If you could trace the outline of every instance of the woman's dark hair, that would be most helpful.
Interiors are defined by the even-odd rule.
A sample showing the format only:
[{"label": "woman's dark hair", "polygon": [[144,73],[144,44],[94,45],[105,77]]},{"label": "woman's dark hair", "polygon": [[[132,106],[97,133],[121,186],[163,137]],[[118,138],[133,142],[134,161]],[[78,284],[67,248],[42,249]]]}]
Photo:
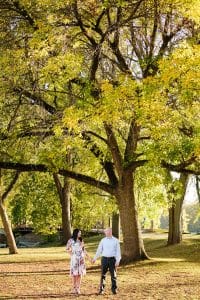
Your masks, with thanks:
[{"label": "woman's dark hair", "polygon": [[76,229],[73,230],[72,238],[75,242],[77,239],[77,237],[82,243],[82,238],[80,237],[78,238],[78,233],[80,230],[76,228]]}]

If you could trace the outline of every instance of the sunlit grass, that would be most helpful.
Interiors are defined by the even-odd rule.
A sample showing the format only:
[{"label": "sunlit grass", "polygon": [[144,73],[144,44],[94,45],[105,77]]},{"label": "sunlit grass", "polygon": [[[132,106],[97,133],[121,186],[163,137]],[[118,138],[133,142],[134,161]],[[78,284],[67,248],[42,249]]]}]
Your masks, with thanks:
[{"label": "sunlit grass", "polygon": [[[151,259],[132,263],[125,266],[120,266],[118,270],[119,295],[115,295],[115,299],[119,299],[128,300],[133,299],[142,300],[146,299],[150,300],[154,299],[181,300],[185,299],[190,300],[195,300],[199,299],[200,291],[200,236],[186,236],[181,244],[172,246],[166,246],[166,235],[163,236],[155,235],[146,235],[144,238],[145,248]],[[34,248],[21,248],[18,255],[8,255],[8,249],[0,249],[0,299],[50,299],[54,298],[59,299],[74,299],[74,295],[71,294],[71,280],[69,276],[69,255],[65,250],[65,246],[54,245],[48,247]],[[84,299],[96,300],[100,274],[100,260],[94,266],[87,260],[87,274],[83,279],[82,296],[79,296],[79,300],[86,300]],[[95,253],[98,243],[102,235],[85,238],[85,243],[87,251],[92,258]],[[110,291],[110,278],[107,278],[108,286],[104,299],[114,299]]]},{"label": "sunlit grass", "polygon": [[[156,239],[157,235],[154,235],[154,240],[153,238],[144,238],[145,248],[149,256],[154,260],[165,262],[171,262],[175,261],[178,262],[200,262],[200,236],[189,236],[183,239],[182,243],[175,245],[171,246],[167,246],[166,238]],[[3,262],[3,263],[8,262],[8,263],[15,262],[25,262],[57,260],[65,260],[69,258],[67,252],[66,254],[65,245],[58,245],[60,246],[55,246],[32,248],[19,248],[19,255],[8,255],[8,248],[4,248],[0,249],[0,263]],[[85,239],[85,243],[87,251],[91,257],[94,255],[96,251],[98,243],[102,237],[102,234],[97,236],[89,237]]]},{"label": "sunlit grass", "polygon": [[65,246],[58,246],[58,247],[38,248],[20,248],[18,249],[19,253],[16,255],[9,255],[8,253],[8,249],[0,249],[0,262],[6,263],[23,262],[30,262],[37,261],[37,262],[41,261],[62,260],[66,260],[67,256],[67,254],[65,250]]},{"label": "sunlit grass", "polygon": [[188,237],[183,239],[183,241],[179,244],[168,246],[167,245],[166,240],[152,240],[146,239],[145,242],[145,247],[147,251],[152,258],[158,257],[163,258],[170,260],[170,259],[174,259],[192,262],[200,262],[200,236],[198,240],[195,235],[190,237],[191,238]]}]

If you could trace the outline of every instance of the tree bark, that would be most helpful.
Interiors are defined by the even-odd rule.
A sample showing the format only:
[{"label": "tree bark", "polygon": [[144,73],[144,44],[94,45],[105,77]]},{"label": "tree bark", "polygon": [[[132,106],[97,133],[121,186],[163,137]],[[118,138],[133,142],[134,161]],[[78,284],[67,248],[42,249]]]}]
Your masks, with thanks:
[{"label": "tree bark", "polygon": [[7,188],[3,193],[2,190],[2,177],[1,168],[0,170],[0,214],[2,221],[4,230],[6,234],[8,249],[9,247],[9,254],[17,254],[18,252],[14,236],[12,230],[11,224],[10,224],[6,209],[5,205],[4,204],[7,197],[9,193],[10,193],[18,179],[19,175],[19,174],[18,170],[13,177]]},{"label": "tree bark", "polygon": [[[103,190],[112,195],[114,194],[114,190],[112,186],[111,185],[101,181],[95,179],[90,176],[89,176],[72,171],[64,169],[59,169],[57,173],[62,176],[66,176],[75,180],[85,183]],[[42,164],[25,164],[21,163],[5,162],[0,161],[0,168],[10,170],[14,170],[22,172],[31,172],[29,171],[38,172],[51,172],[51,171],[46,165]]]},{"label": "tree bark", "polygon": [[58,174],[53,174],[54,181],[56,185],[60,201],[62,213],[62,243],[65,244],[66,244],[68,240],[71,236],[71,231],[72,233],[71,226],[71,220],[70,203],[71,205],[70,198],[70,181],[68,177],[66,176],[64,176],[64,182],[62,187],[61,181],[59,178]]},{"label": "tree bark", "polygon": [[147,259],[148,257],[145,251],[139,223],[138,219],[138,215],[137,211],[135,198],[133,190],[134,184],[133,173],[130,171],[126,171],[121,178],[116,196],[118,202],[120,214],[120,218],[123,238],[122,263],[126,263],[142,259]]},{"label": "tree bark", "polygon": [[196,175],[195,177],[196,179],[196,190],[198,198],[199,204],[200,202],[200,177]]},{"label": "tree bark", "polygon": [[120,239],[120,222],[119,213],[113,213],[112,216],[112,230],[113,236],[114,236],[119,239]]},{"label": "tree bark", "polygon": [[16,244],[12,230],[11,225],[9,221],[5,206],[3,204],[1,200],[0,202],[0,213],[3,225],[4,230],[6,234],[7,240],[7,244],[9,248],[9,254],[17,254],[18,252]]},{"label": "tree bark", "polygon": [[169,209],[169,226],[168,241],[167,245],[172,245],[180,243],[182,240],[182,224],[181,220],[182,212],[182,208],[186,190],[188,181],[188,175],[186,174],[181,174],[179,181],[180,181],[181,185],[181,192],[179,197],[173,202],[171,207]]},{"label": "tree bark", "polygon": [[151,223],[150,228],[151,232],[155,231],[154,230],[154,220],[151,220],[150,225]]}]

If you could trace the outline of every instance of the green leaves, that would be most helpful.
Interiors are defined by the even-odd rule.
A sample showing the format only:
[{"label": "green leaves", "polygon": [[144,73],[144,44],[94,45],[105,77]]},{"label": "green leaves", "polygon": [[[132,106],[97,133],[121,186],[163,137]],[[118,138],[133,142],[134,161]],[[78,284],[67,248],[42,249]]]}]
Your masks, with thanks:
[{"label": "green leaves", "polygon": [[61,210],[60,205],[55,187],[53,180],[51,176],[47,174],[39,174],[33,173],[29,175],[23,175],[17,191],[14,196],[10,203],[11,216],[13,224],[18,225],[23,224],[31,226],[34,228],[35,232],[45,234],[52,234],[56,232],[61,223]]},{"label": "green leaves", "polygon": [[107,222],[108,218],[112,215],[112,212],[117,211],[117,208],[114,199],[110,196],[106,195],[98,190],[79,184],[77,184],[73,192],[72,201],[72,223],[74,228],[82,228],[86,231],[89,231],[97,225],[97,221],[102,223],[103,221]]},{"label": "green leaves", "polygon": [[[110,162],[116,174],[115,166],[120,164],[113,159],[114,150],[104,129],[105,122],[111,124],[122,159],[120,163],[122,170],[141,157],[150,161],[152,168],[157,167],[162,160],[176,164],[184,162],[193,155],[199,159],[200,130],[199,115],[199,45],[193,44],[199,39],[194,25],[187,17],[189,7],[193,20],[198,20],[198,2],[185,0],[170,1],[63,1],[41,0],[34,1],[23,0],[16,2],[21,6],[17,9],[6,7],[5,18],[0,17],[3,30],[0,34],[2,39],[0,55],[0,84],[1,136],[6,138],[1,143],[1,153],[6,153],[10,160],[46,164],[52,173],[61,168],[74,169],[99,179],[110,182],[104,162]],[[79,195],[73,204],[82,210],[92,211],[93,199],[88,202],[88,210]],[[69,166],[66,162],[67,148],[73,151],[73,164]],[[160,187],[154,182],[155,194],[161,199]],[[43,206],[44,196],[38,198],[44,213],[47,206]],[[89,133],[90,141],[82,139],[85,132]],[[36,221],[39,217],[38,210],[33,215]],[[103,213],[98,205],[99,216]],[[81,222],[80,216],[76,216],[79,223]],[[199,167],[193,163],[192,168]],[[185,43],[179,43],[185,38]],[[196,12],[191,5],[195,5]],[[147,172],[144,179],[148,178]],[[152,196],[153,201],[157,199]]]}]

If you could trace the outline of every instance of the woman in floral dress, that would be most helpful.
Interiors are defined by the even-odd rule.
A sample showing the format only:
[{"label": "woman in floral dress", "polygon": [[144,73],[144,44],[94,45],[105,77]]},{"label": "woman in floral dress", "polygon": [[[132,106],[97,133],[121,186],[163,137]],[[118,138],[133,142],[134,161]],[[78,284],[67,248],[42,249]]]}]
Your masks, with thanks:
[{"label": "woman in floral dress", "polygon": [[68,241],[66,247],[66,251],[70,253],[71,257],[70,266],[70,275],[72,276],[72,280],[73,288],[74,293],[80,294],[81,277],[86,274],[85,257],[86,256],[88,256],[84,248],[84,243],[81,237],[81,231],[78,229],[74,229],[72,236]]}]

